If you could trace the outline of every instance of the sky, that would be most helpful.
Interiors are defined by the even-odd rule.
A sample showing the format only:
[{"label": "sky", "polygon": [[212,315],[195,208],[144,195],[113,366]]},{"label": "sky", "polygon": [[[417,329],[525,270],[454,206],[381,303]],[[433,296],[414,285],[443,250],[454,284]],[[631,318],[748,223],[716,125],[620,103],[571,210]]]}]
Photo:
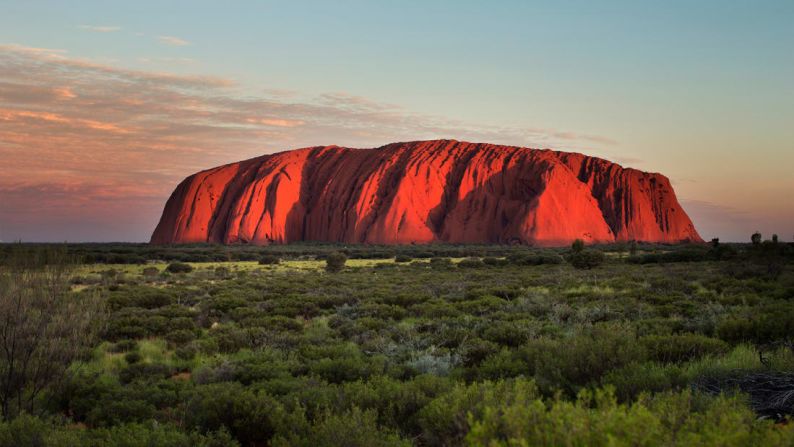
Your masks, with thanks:
[{"label": "sky", "polygon": [[277,151],[316,145],[376,147],[392,142],[442,138],[574,151],[606,158],[629,167],[666,174],[704,240],[747,241],[754,230],[790,241],[794,233],[794,1],[718,1],[384,1],[79,1],[0,1],[0,241],[147,241],[174,186],[197,170]]}]

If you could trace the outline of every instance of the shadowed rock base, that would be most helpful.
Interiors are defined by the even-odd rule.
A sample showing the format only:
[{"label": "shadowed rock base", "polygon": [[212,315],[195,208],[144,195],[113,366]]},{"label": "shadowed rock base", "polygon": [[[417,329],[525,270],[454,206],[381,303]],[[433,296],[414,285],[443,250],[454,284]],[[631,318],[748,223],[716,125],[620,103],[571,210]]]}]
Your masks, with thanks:
[{"label": "shadowed rock base", "polygon": [[702,241],[686,213],[679,204],[668,179],[662,175],[625,168],[605,160],[574,153],[443,140],[391,144],[377,149],[353,149],[334,146],[306,148],[267,155],[199,172],[180,183],[167,202],[160,221],[151,238],[151,243],[242,243],[265,244],[304,241],[387,244],[430,243],[519,243],[547,246],[567,245],[577,238],[593,244],[632,240],[654,242]]}]

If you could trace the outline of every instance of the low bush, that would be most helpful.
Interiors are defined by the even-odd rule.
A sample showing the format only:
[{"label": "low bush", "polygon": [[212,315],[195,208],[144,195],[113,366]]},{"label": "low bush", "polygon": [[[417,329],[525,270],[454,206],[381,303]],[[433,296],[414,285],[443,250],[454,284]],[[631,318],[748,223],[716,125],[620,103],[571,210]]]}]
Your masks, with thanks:
[{"label": "low bush", "polygon": [[502,402],[487,404],[468,419],[471,429],[465,438],[467,445],[507,446],[512,445],[536,445],[540,446],[573,445],[605,446],[614,445],[617,438],[624,445],[646,446],[663,445],[718,445],[722,446],[767,445],[786,445],[794,442],[794,428],[774,429],[770,421],[759,421],[739,398],[723,397],[704,399],[694,395],[689,391],[662,394],[653,398],[646,398],[632,404],[618,404],[611,389],[581,392],[575,402],[556,399],[546,402],[523,395],[508,397]]},{"label": "low bush", "polygon": [[651,359],[661,362],[681,362],[699,358],[708,355],[713,355],[725,353],[729,350],[728,344],[721,340],[708,337],[696,334],[681,334],[679,335],[653,335],[640,338],[640,342],[648,352]]},{"label": "low bush", "polygon": [[133,364],[137,363],[141,361],[143,357],[140,353],[136,351],[132,351],[125,354],[124,358],[127,363],[129,364]]},{"label": "low bush", "polygon": [[471,257],[462,260],[456,265],[460,268],[481,268],[485,266],[485,264],[482,260],[478,258]]},{"label": "low bush", "polygon": [[189,273],[193,271],[193,267],[189,264],[181,262],[173,262],[168,265],[166,269],[169,273],[175,274],[182,273]]},{"label": "low bush", "polygon": [[278,256],[272,255],[263,255],[259,260],[259,264],[262,265],[274,265],[279,264],[281,260]]},{"label": "low bush", "polygon": [[448,258],[435,257],[431,258],[429,263],[432,268],[437,269],[447,269],[453,267],[453,262]]},{"label": "low bush", "polygon": [[335,252],[329,254],[326,259],[326,271],[331,273],[335,273],[339,272],[344,269],[347,260],[347,256],[343,253],[339,252]]},{"label": "low bush", "polygon": [[572,252],[569,256],[568,260],[572,266],[578,269],[591,269],[599,266],[605,261],[605,256],[603,252],[599,250],[585,248],[577,252]]},{"label": "low bush", "polygon": [[407,263],[412,261],[413,259],[412,257],[404,254],[399,254],[395,256],[395,262],[398,263]]}]

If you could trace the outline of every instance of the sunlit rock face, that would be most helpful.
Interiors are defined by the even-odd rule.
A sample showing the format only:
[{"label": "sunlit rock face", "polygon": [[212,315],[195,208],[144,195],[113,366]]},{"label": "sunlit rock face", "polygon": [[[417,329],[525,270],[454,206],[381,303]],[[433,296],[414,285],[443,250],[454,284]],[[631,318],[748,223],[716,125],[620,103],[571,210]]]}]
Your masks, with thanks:
[{"label": "sunlit rock face", "polygon": [[577,238],[593,244],[632,240],[652,242],[701,242],[701,238],[678,201],[668,179],[660,174],[643,172],[582,154],[443,140],[391,144],[377,149],[353,149],[334,146],[306,148],[267,155],[195,173],[180,183],[167,202],[160,221],[150,241],[157,244],[206,242],[230,244],[241,243],[266,244],[308,241],[385,244],[434,243],[518,243],[546,246],[568,245]]}]

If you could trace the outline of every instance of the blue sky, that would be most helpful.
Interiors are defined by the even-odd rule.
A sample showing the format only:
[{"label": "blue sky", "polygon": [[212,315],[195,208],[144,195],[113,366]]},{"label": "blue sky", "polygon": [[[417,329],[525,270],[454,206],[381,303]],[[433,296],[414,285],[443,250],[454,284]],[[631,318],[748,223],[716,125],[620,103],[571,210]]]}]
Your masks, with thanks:
[{"label": "blue sky", "polygon": [[[120,139],[91,140],[90,158],[102,158],[104,153],[127,159],[112,169],[79,167],[79,145],[58,152],[63,164],[77,163],[36,180],[37,162],[28,153],[62,140],[51,128],[52,139],[26,144],[10,137],[0,141],[0,150],[17,172],[29,172],[21,189],[16,175],[0,173],[0,193],[7,191],[7,203],[20,203],[13,213],[0,211],[0,239],[62,239],[145,240],[167,195],[178,180],[199,168],[300,145],[325,144],[376,146],[396,140],[445,137],[567,149],[603,156],[627,165],[668,175],[703,236],[743,241],[752,231],[777,232],[787,241],[794,232],[794,177],[790,173],[794,154],[794,1],[624,1],[496,2],[452,1],[200,2],[22,1],[0,3],[0,42],[8,85],[19,85],[19,66],[36,73],[42,60],[48,64],[52,78],[41,76],[31,82],[56,84],[59,62],[68,67],[66,88],[77,98],[101,98],[108,106],[100,115],[115,113],[113,92],[137,82],[148,98],[165,97],[152,74],[225,80],[229,86],[206,88],[183,104],[180,114],[208,98],[217,103],[267,100],[258,132],[211,138],[216,147],[191,140],[167,155],[146,153],[142,147],[153,135],[127,136],[121,153]],[[68,212],[47,222],[23,204],[34,195],[55,189],[66,198],[76,189],[87,198],[101,189],[138,196],[143,217],[117,222],[101,218],[90,228]],[[59,102],[57,119],[49,117],[47,123],[91,123],[92,118]],[[151,158],[171,164],[166,171],[148,167],[125,173],[123,166]],[[0,104],[18,112],[32,103],[8,93]],[[140,108],[114,118],[114,124],[140,123]],[[189,130],[170,130],[166,141],[187,141]],[[145,110],[149,128],[158,116],[153,107]],[[227,129],[240,123],[226,121],[212,124]],[[37,114],[55,107],[41,103]]]}]

